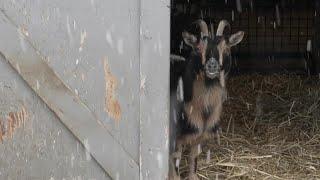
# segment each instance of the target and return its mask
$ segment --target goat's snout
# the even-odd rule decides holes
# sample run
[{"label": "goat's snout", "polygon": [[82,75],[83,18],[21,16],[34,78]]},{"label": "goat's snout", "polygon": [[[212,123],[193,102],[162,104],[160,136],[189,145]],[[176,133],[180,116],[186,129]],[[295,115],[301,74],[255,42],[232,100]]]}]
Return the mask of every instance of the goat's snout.
[{"label": "goat's snout", "polygon": [[213,57],[211,58],[206,62],[205,67],[206,76],[211,79],[215,78],[219,76],[220,67],[218,61],[214,58]]}]

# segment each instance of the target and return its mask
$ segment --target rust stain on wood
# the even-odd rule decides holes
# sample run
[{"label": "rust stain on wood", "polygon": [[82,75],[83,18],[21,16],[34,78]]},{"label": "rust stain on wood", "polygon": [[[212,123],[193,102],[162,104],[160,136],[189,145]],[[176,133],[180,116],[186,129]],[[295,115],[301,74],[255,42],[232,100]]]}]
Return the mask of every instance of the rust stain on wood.
[{"label": "rust stain on wood", "polygon": [[3,142],[4,138],[13,138],[14,131],[18,128],[22,126],[25,122],[28,116],[28,114],[25,108],[23,106],[20,111],[14,112],[10,112],[5,120],[0,119],[0,142]]},{"label": "rust stain on wood", "polygon": [[118,84],[118,82],[115,76],[111,73],[107,58],[108,57],[104,57],[103,61],[104,65],[104,69],[105,81],[106,82],[105,87],[106,94],[105,99],[105,103],[106,111],[110,117],[116,120],[120,120],[121,116],[121,108],[119,103],[115,96],[116,89]]}]

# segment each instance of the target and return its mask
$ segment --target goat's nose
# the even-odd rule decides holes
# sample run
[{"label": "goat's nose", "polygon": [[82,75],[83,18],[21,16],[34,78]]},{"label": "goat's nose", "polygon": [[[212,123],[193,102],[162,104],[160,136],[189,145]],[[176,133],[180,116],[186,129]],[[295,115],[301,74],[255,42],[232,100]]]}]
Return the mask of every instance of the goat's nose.
[{"label": "goat's nose", "polygon": [[208,67],[210,68],[214,68],[214,63],[211,59],[208,63]]}]

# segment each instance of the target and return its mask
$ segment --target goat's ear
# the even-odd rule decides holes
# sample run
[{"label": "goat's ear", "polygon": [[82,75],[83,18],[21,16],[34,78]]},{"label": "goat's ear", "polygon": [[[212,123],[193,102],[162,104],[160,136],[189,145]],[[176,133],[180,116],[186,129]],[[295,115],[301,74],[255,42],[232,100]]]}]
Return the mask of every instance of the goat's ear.
[{"label": "goat's ear", "polygon": [[236,33],[232,34],[229,38],[227,42],[227,45],[230,47],[234,46],[238,44],[242,41],[244,36],[244,32],[243,31],[239,31]]},{"label": "goat's ear", "polygon": [[196,36],[186,31],[184,31],[183,33],[182,31],[182,36],[185,43],[193,48],[195,48],[197,45],[197,40]]}]

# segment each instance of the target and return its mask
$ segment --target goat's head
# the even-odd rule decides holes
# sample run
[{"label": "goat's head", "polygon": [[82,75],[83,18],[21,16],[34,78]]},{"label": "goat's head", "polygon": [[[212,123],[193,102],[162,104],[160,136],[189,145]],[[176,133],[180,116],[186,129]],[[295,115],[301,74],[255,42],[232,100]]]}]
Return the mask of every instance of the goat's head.
[{"label": "goat's head", "polygon": [[225,20],[220,21],[217,30],[215,37],[209,37],[209,33],[207,24],[202,20],[198,20],[194,22],[192,27],[196,27],[190,31],[186,31],[182,32],[182,36],[186,44],[192,47],[194,53],[197,53],[200,57],[202,65],[203,65],[206,76],[211,79],[216,78],[219,74],[220,69],[223,65],[223,63],[226,58],[230,58],[230,48],[236,45],[241,42],[244,36],[244,31],[238,31],[238,32],[228,36],[224,34],[225,28],[230,26],[228,22]]}]

